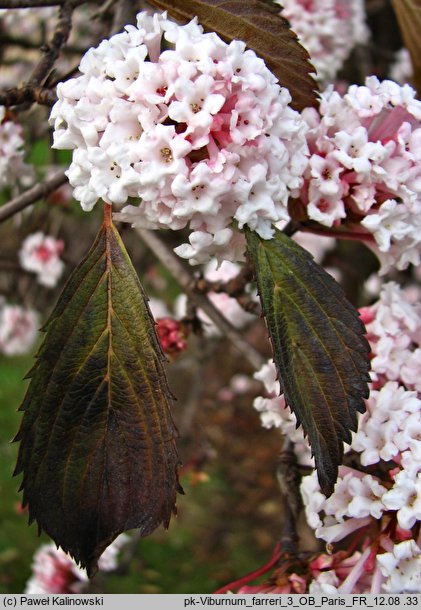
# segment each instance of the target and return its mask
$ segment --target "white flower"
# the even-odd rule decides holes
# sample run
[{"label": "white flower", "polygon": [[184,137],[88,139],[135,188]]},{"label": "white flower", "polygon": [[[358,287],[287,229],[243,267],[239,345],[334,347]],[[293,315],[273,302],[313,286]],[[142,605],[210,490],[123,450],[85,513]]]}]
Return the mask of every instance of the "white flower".
[{"label": "white flower", "polygon": [[[390,380],[404,381],[407,390],[421,390],[421,361],[419,352],[421,343],[421,306],[417,301],[412,303],[409,291],[400,289],[396,283],[390,282],[384,285],[378,301],[370,309],[372,319],[366,325],[373,353],[372,370],[375,376],[383,376]],[[404,394],[410,401],[408,405],[415,400],[410,394]],[[397,401],[401,403],[403,395]],[[410,412],[415,408],[411,407]]]},{"label": "white flower", "polygon": [[379,391],[371,390],[367,404],[367,411],[359,419],[358,431],[353,437],[351,448],[360,453],[360,461],[363,466],[377,463],[381,460],[386,462],[392,459],[405,450],[416,446],[418,429],[414,427],[413,414],[417,417],[421,410],[421,403],[415,392],[408,391],[397,383],[389,381]]},{"label": "white flower", "polygon": [[61,549],[57,549],[53,543],[42,545],[35,553],[32,566],[33,574],[26,584],[24,592],[30,594],[69,593],[77,593],[81,591],[84,585],[88,580],[86,572],[77,566],[71,558]]},{"label": "white flower", "polygon": [[205,34],[195,19],[183,27],[168,20],[165,13],[151,16],[144,12],[137,16],[137,27],[131,26],[87,52],[80,64],[81,76],[60,84],[57,89],[59,99],[52,110],[50,120],[54,125],[54,147],[73,149],[73,161],[67,173],[76,198],[85,210],[90,210],[99,198],[120,208],[130,198],[141,199],[139,206],[129,204],[116,217],[137,227],[181,229],[188,226],[190,230],[188,241],[174,250],[193,264],[208,262],[213,255],[220,260],[244,260],[245,240],[238,230],[246,225],[267,239],[273,235],[272,224],[288,217],[287,207],[289,196],[298,194],[306,161],[305,124],[300,115],[289,107],[291,99],[288,91],[279,86],[276,79],[259,58],[240,41],[224,42],[214,33]]},{"label": "white flower", "polygon": [[[352,532],[370,523],[370,518],[379,519],[386,509],[382,502],[382,498],[387,489],[381,485],[378,479],[368,474],[364,474],[356,470],[341,466],[333,494],[328,499],[321,493],[316,472],[302,479],[301,489],[308,523],[312,528],[316,529],[316,536],[323,539],[327,542],[335,542],[345,537]],[[323,512],[324,518],[320,517]]]},{"label": "white flower", "polygon": [[326,502],[326,498],[321,491],[317,477],[314,472],[313,474],[305,477],[303,477],[300,488],[305,510],[307,521],[311,528],[316,529],[322,526],[323,522],[321,519],[320,514]]},{"label": "white flower", "polygon": [[338,595],[338,586],[340,583],[339,579],[333,570],[329,570],[331,571],[322,572],[318,575],[316,579],[312,581],[309,585],[309,593],[313,595],[325,594],[330,595]]},{"label": "white flower", "polygon": [[19,252],[19,258],[22,268],[28,271],[36,273],[39,284],[49,287],[55,287],[64,269],[64,264],[59,257],[63,250],[64,244],[62,240],[56,240],[54,237],[45,235],[41,232],[37,232],[28,236],[24,241]]},{"label": "white flower", "polygon": [[8,356],[21,355],[29,352],[33,345],[37,334],[39,319],[38,313],[30,309],[25,309],[17,305],[11,305],[0,302],[0,352]]},{"label": "white flower", "polygon": [[14,186],[17,182],[26,186],[32,178],[33,172],[32,168],[23,162],[24,152],[23,146],[24,142],[22,135],[22,129],[20,125],[7,118],[6,114],[6,110],[4,106],[0,106],[0,189],[9,186]]},{"label": "white flower", "polygon": [[406,469],[396,473],[393,488],[384,495],[382,500],[387,509],[393,510],[397,511],[397,517],[399,525],[404,529],[408,530],[412,528],[416,521],[421,521],[421,471],[415,479]]},{"label": "white flower", "polygon": [[[32,566],[33,574],[26,585],[25,592],[29,594],[70,593],[78,593],[83,591],[88,579],[85,570],[81,569],[63,550],[52,543],[42,545],[35,553]],[[121,549],[130,540],[127,535],[121,534],[105,549],[98,562],[98,568],[102,571],[112,571],[118,567],[118,555]]]},{"label": "white flower", "polygon": [[377,556],[377,561],[380,567],[381,572],[387,579],[383,586],[384,591],[390,593],[417,593],[421,592],[421,550],[414,540],[408,540],[395,545],[392,552],[381,554]]}]

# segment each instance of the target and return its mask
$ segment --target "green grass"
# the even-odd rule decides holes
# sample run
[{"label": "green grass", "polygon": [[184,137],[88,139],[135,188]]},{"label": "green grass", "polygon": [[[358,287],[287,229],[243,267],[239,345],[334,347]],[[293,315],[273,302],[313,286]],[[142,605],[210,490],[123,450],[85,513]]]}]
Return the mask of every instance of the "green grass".
[{"label": "green grass", "polygon": [[27,522],[27,515],[19,513],[20,496],[18,489],[20,483],[19,479],[12,476],[17,453],[17,445],[10,443],[19,426],[20,416],[17,409],[23,397],[26,385],[23,378],[32,364],[32,357],[21,358],[0,358],[0,492],[1,496],[0,515],[0,593],[16,593],[21,592],[30,573],[30,566],[33,554],[40,543],[34,526],[28,531]]}]

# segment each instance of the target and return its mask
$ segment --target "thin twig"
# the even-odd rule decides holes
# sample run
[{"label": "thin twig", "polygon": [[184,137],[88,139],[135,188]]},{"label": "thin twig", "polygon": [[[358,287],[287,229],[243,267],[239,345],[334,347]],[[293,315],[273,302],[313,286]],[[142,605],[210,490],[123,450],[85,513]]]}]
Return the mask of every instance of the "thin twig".
[{"label": "thin twig", "polygon": [[296,232],[300,231],[301,227],[300,223],[293,220],[290,220],[287,224],[283,229],[282,232],[286,235],[290,237],[292,237]]},{"label": "thin twig", "polygon": [[189,381],[189,391],[187,399],[183,405],[183,412],[181,420],[178,425],[180,435],[184,438],[188,437],[191,431],[195,413],[201,401],[200,400],[204,388],[203,384],[204,370],[203,358],[199,357],[198,361],[196,361],[192,375]]},{"label": "thin twig", "polygon": [[57,101],[57,96],[55,92],[41,86],[33,87],[26,85],[22,87],[13,88],[0,92],[0,104],[7,107],[36,102],[40,105],[51,106]]},{"label": "thin twig", "polygon": [[203,310],[214,323],[221,331],[245,357],[255,369],[259,369],[264,364],[265,360],[261,354],[250,344],[241,335],[219,311],[208,298],[207,296],[197,291],[195,287],[195,282],[191,275],[182,263],[156,234],[150,231],[142,229],[136,229],[141,237],[154,253],[159,260],[164,264],[173,276],[196,306]]},{"label": "thin twig", "polygon": [[60,171],[47,180],[37,184],[12,200],[0,207],[0,222],[1,222],[21,211],[38,200],[47,196],[66,183],[67,179],[65,175],[64,171]]},{"label": "thin twig", "polygon": [[367,0],[366,3],[366,11],[368,15],[371,15],[379,12],[384,9],[385,5],[385,0]]},{"label": "thin twig", "polygon": [[348,225],[343,228],[341,226],[337,227],[327,227],[322,225],[316,221],[308,220],[304,221],[301,221],[299,227],[299,231],[306,232],[318,235],[362,242],[368,244],[374,244],[375,242],[373,235],[358,228],[357,225]]},{"label": "thin twig", "polygon": [[50,78],[47,85],[53,89],[55,89],[58,83],[66,81],[71,78],[72,78],[78,74],[79,70],[79,64],[73,67],[64,74],[62,74],[54,75],[54,78]]},{"label": "thin twig", "polygon": [[66,2],[61,6],[57,22],[50,44],[42,48],[43,55],[33,71],[27,85],[29,87],[33,87],[43,85],[60,53],[61,48],[66,42],[70,34],[72,25],[72,15],[76,5],[70,0]]},{"label": "thin twig", "polygon": [[[61,6],[67,3],[68,0],[0,0],[0,9],[12,9],[33,8],[46,7]],[[72,3],[75,6],[83,4],[87,2],[87,0],[73,0]],[[98,4],[99,0],[89,0]]]},{"label": "thin twig", "polygon": [[72,0],[68,0],[61,6],[55,29],[49,44],[41,47],[42,56],[33,70],[28,82],[21,87],[10,89],[0,94],[0,103],[6,107],[37,102],[42,105],[50,106],[55,102],[57,98],[55,93],[44,87],[46,81],[56,61],[60,54],[61,49],[66,42],[70,34],[72,25],[72,15],[77,3]]},{"label": "thin twig", "polygon": [[284,553],[291,555],[297,554],[298,550],[299,537],[297,531],[297,520],[302,507],[302,502],[299,488],[301,477],[298,467],[296,457],[293,448],[293,443],[287,438],[284,443],[279,459],[277,474],[278,483],[283,497],[284,509],[284,520],[280,542]]},{"label": "thin twig", "polygon": [[12,272],[27,275],[27,274],[32,275],[29,271],[22,269],[22,268],[18,262],[7,260],[1,260],[0,258],[0,271],[3,272]]},{"label": "thin twig", "polygon": [[277,543],[270,559],[265,565],[258,569],[220,588],[213,593],[218,594],[227,593],[228,591],[237,590],[270,571],[273,568],[278,564],[283,552],[282,545],[279,543]]},{"label": "thin twig", "polygon": [[15,37],[8,34],[2,31],[1,38],[1,43],[3,47],[10,46],[17,46],[21,48],[28,49],[35,49],[39,50],[42,43],[39,41],[34,41],[28,38],[24,37]]}]

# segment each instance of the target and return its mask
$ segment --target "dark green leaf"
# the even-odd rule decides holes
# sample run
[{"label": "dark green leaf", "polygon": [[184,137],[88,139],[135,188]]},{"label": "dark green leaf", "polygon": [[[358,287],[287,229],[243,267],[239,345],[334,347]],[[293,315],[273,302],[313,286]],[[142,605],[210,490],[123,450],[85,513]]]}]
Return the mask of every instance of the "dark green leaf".
[{"label": "dark green leaf", "polygon": [[277,230],[273,239],[263,240],[255,232],[247,231],[247,238],[250,255],[255,268],[259,292],[271,342],[281,388],[286,400],[307,434],[314,454],[321,489],[327,497],[332,493],[343,454],[343,442],[351,442],[350,430],[357,430],[357,411],[364,412],[365,408],[363,398],[368,398],[369,345],[364,335],[366,329],[353,306],[347,301],[341,288],[333,278],[315,263],[311,255],[283,233]]},{"label": "dark green leaf", "polygon": [[293,101],[291,105],[301,111],[304,107],[317,105],[317,85],[309,73],[315,71],[309,60],[308,53],[299,43],[287,20],[280,16],[281,7],[271,2],[260,0],[151,0],[151,4],[162,10],[167,10],[169,15],[182,22],[186,22],[197,16],[200,24],[208,31],[215,31],[227,42],[236,39],[243,41],[261,57],[279,80],[280,85],[289,89]]},{"label": "dark green leaf", "polygon": [[29,376],[31,381],[21,408],[24,414],[20,430],[15,440],[21,440],[16,474],[23,471],[23,504],[29,507],[30,522],[35,519],[40,527],[91,574],[95,571],[99,556],[118,534],[132,528],[138,528],[146,536],[162,523],[168,528],[179,488],[177,470],[179,461],[175,444],[176,432],[169,409],[170,395],[163,366],[163,357],[144,293],[122,242],[111,220],[110,206],[105,206],[106,211],[104,223],[89,253],[71,276],[45,328],[46,335]]}]

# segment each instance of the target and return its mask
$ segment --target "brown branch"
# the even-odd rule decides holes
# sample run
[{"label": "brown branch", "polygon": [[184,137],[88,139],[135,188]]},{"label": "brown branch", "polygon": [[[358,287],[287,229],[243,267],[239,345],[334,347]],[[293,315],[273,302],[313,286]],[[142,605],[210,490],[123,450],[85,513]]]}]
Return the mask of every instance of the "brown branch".
[{"label": "brown branch", "polygon": [[25,49],[31,50],[35,49],[39,49],[42,43],[38,41],[34,41],[28,38],[22,37],[15,37],[8,34],[2,31],[1,36],[1,44],[3,47],[10,46],[16,46]]},{"label": "brown branch", "polygon": [[57,99],[56,94],[43,86],[49,75],[60,53],[62,47],[66,42],[70,34],[72,25],[72,15],[77,3],[72,0],[67,0],[60,8],[58,19],[50,43],[41,47],[42,56],[33,70],[28,82],[21,87],[7,90],[0,94],[0,104],[8,107],[36,102],[42,105],[51,106]]},{"label": "brown branch", "polygon": [[92,17],[94,19],[101,19],[99,20],[107,19],[112,13],[112,7],[115,1],[116,0],[107,0],[104,2],[102,2],[102,4],[98,10],[96,11]]},{"label": "brown branch", "polygon": [[[1,36],[1,42],[3,46],[10,46],[19,47],[26,50],[39,50],[42,45],[40,41],[35,41],[22,37],[17,37],[2,33]],[[62,53],[66,55],[82,55],[86,52],[86,48],[84,48],[72,45],[67,45],[62,49]],[[13,61],[16,62],[15,58]]]},{"label": "brown branch", "polygon": [[[58,6],[62,6],[67,3],[68,0],[0,0],[0,9],[13,9],[32,8],[49,7]],[[73,6],[77,6],[83,4],[87,2],[87,0],[73,0],[72,2]],[[100,0],[90,0],[96,3]]]},{"label": "brown branch", "polygon": [[301,477],[293,447],[293,443],[288,439],[286,439],[279,458],[277,473],[277,477],[280,489],[283,496],[284,508],[284,520],[280,542],[284,553],[291,555],[297,554],[298,550],[299,537],[297,531],[297,520],[302,507],[302,502],[299,488]]},{"label": "brown branch", "polygon": [[0,104],[7,107],[36,102],[41,105],[48,106],[52,106],[57,100],[57,96],[55,92],[41,86],[34,86],[23,85],[25,86],[8,89],[0,93]]},{"label": "brown branch", "polygon": [[22,268],[19,263],[14,261],[8,260],[4,260],[0,259],[0,272],[11,272],[20,274],[25,275],[32,275],[32,273],[26,270],[22,269]]},{"label": "brown branch", "polygon": [[190,434],[193,426],[194,418],[196,412],[201,403],[201,399],[204,387],[203,385],[204,371],[204,357],[205,353],[201,353],[198,358],[194,360],[192,375],[189,380],[189,390],[187,398],[183,403],[183,413],[178,426],[179,431],[182,438],[187,438]]},{"label": "brown branch", "polygon": [[55,62],[59,56],[61,48],[66,42],[70,34],[72,25],[72,16],[76,5],[70,0],[61,6],[57,22],[50,44],[42,47],[43,55],[38,63],[35,67],[26,86],[32,87],[40,85],[44,83],[54,65]]},{"label": "brown branch", "polygon": [[208,316],[220,330],[244,356],[255,369],[259,369],[264,364],[265,360],[261,354],[250,344],[241,335],[219,311],[208,298],[207,296],[197,291],[194,280],[189,272],[177,257],[156,234],[150,231],[142,229],[136,229],[143,240],[150,248],[156,256],[167,268],[195,305],[204,311]]},{"label": "brown branch", "polygon": [[282,232],[286,235],[290,237],[291,237],[297,232],[301,230],[301,227],[300,222],[297,222],[293,220],[290,220],[283,229]]},{"label": "brown branch", "polygon": [[21,211],[38,200],[47,196],[56,190],[61,186],[66,183],[67,178],[62,170],[49,179],[43,182],[37,184],[12,200],[0,207],[0,223]]},{"label": "brown branch", "polygon": [[368,15],[371,15],[379,12],[383,10],[385,6],[385,0],[366,0],[366,11]]},{"label": "brown branch", "polygon": [[55,89],[58,83],[66,81],[71,78],[72,78],[78,74],[79,70],[79,63],[69,70],[64,74],[62,74],[54,75],[54,78],[48,81],[48,85],[53,89]]}]

